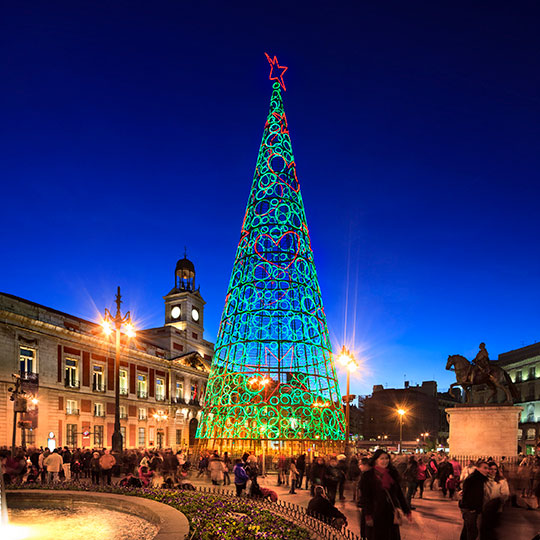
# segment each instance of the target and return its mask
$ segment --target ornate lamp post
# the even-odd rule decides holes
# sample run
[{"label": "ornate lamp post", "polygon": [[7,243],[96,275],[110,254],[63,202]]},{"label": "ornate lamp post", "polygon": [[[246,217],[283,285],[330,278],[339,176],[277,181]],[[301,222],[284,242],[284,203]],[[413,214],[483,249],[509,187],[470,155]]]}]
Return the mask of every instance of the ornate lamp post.
[{"label": "ornate lamp post", "polygon": [[399,454],[403,453],[402,452],[402,448],[403,428],[403,418],[407,411],[402,408],[398,408],[396,412],[397,412],[399,418],[400,428],[400,435],[399,450]]},{"label": "ornate lamp post", "polygon": [[[161,422],[166,422],[168,419],[168,415],[162,410],[158,410],[157,412],[153,414],[153,418],[156,420],[157,426],[156,430],[160,429]],[[161,449],[162,448],[162,444],[161,437],[157,437],[157,430],[156,432],[156,436],[158,439],[159,445],[158,443],[158,448]]]},{"label": "ornate lamp post", "polygon": [[345,367],[347,372],[346,385],[346,394],[343,398],[346,405],[346,409],[345,413],[346,419],[346,430],[345,449],[347,455],[350,442],[350,401],[355,397],[350,395],[350,373],[355,370],[358,366],[353,354],[343,345],[339,356],[338,361]]},{"label": "ornate lamp post", "polygon": [[121,433],[120,418],[120,387],[119,383],[121,336],[122,327],[128,338],[133,338],[136,334],[131,321],[131,318],[129,310],[123,317],[121,314],[121,300],[120,287],[118,286],[116,298],[116,313],[114,318],[109,310],[105,307],[105,315],[102,324],[104,333],[108,336],[115,332],[115,406],[115,414],[114,431],[112,437],[112,451],[116,453],[122,453],[123,449],[123,438]]}]

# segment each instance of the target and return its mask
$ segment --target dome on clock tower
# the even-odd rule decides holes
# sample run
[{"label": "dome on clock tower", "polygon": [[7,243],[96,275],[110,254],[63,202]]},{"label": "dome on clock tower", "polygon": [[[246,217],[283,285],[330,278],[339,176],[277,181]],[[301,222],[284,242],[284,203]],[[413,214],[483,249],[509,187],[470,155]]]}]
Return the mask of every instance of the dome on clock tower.
[{"label": "dome on clock tower", "polygon": [[192,261],[190,261],[187,257],[185,253],[183,258],[177,261],[175,272],[175,288],[183,290],[195,291],[195,267]]}]

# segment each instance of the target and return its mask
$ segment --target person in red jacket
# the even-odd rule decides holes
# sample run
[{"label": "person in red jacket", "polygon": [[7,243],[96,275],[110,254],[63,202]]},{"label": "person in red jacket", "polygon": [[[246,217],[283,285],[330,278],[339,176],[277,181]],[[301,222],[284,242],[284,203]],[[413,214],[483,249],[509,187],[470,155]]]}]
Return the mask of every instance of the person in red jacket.
[{"label": "person in red jacket", "polygon": [[452,474],[450,474],[447,479],[446,482],[446,490],[447,488],[449,494],[449,498],[452,499],[458,485],[458,481],[456,477]]}]

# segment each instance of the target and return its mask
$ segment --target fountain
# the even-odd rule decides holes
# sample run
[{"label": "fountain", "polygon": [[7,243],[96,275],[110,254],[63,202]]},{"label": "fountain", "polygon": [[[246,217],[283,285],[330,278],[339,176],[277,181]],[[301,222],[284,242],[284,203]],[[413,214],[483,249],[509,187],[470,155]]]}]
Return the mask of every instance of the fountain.
[{"label": "fountain", "polygon": [[3,540],[21,540],[28,537],[28,533],[27,528],[14,525],[9,523],[7,503],[7,499],[4,482],[4,473],[2,459],[0,456],[0,537]]}]

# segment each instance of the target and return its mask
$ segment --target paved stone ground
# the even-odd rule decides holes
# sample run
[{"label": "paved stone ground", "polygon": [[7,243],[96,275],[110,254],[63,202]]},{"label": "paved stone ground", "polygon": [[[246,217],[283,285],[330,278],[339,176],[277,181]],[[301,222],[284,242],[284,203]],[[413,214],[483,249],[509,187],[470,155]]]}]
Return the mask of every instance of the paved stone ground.
[{"label": "paved stone ground", "polygon": [[[459,540],[462,524],[461,514],[456,501],[443,498],[441,491],[424,491],[424,499],[413,499],[413,505],[417,508],[413,512],[413,524],[405,522],[401,529],[402,540]],[[540,510],[528,510],[520,508],[510,508],[506,507],[499,532],[499,540],[531,540],[540,530]],[[267,487],[276,491],[280,499],[286,501],[306,507],[310,499],[309,490],[297,490],[297,494],[288,494],[288,487],[276,486],[276,475],[270,475],[259,480],[260,485]],[[358,535],[360,534],[359,515],[356,505],[352,500],[352,493],[350,488],[345,492],[346,498],[345,502],[338,501],[336,505],[348,518],[349,528]],[[193,472],[189,481],[196,485],[211,486],[211,482],[204,478],[197,478]],[[234,485],[226,487],[234,491]]]}]

